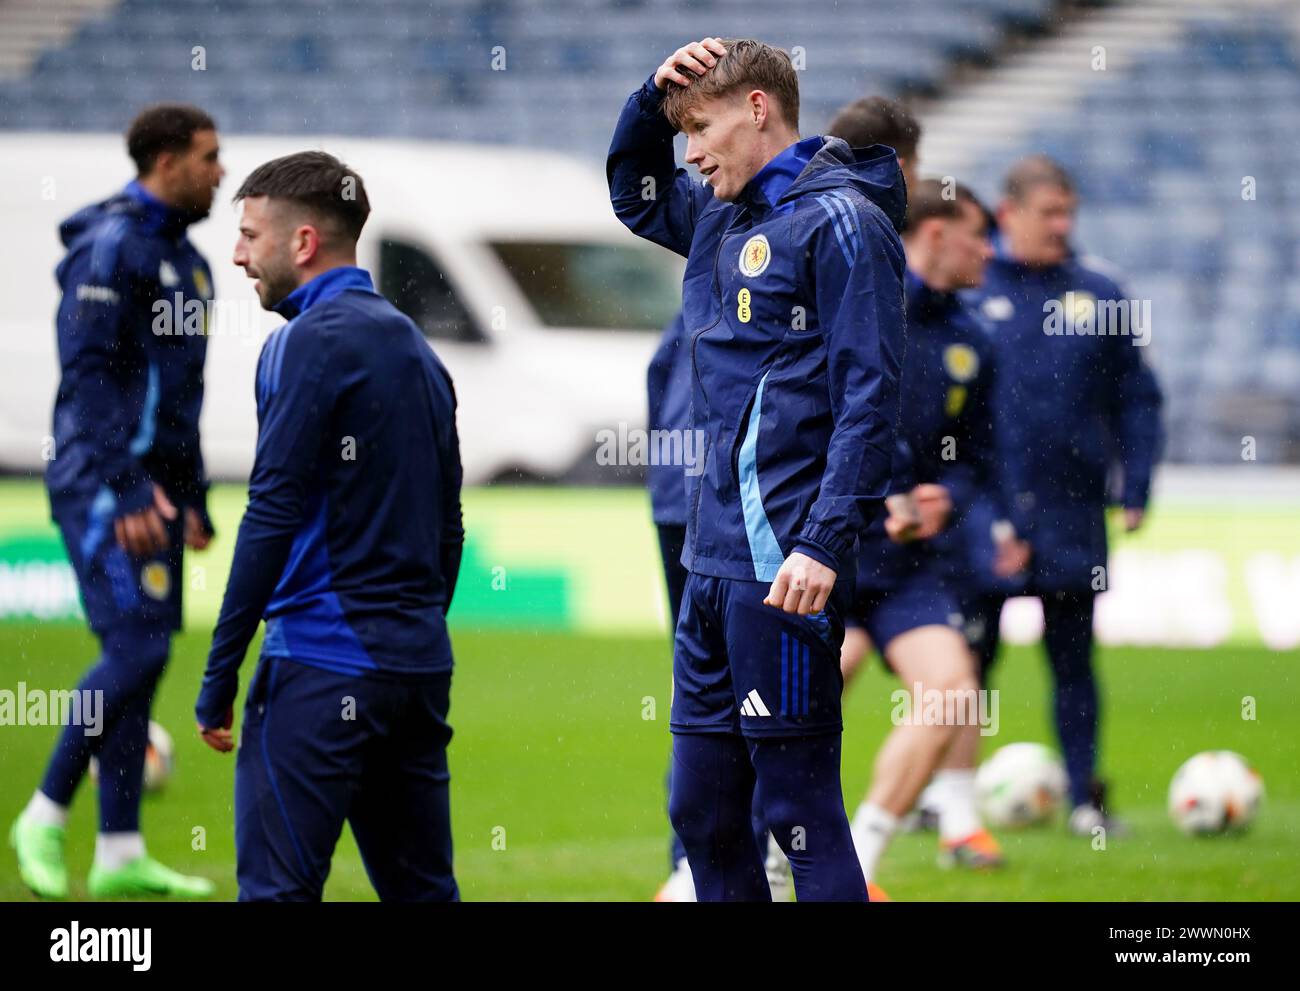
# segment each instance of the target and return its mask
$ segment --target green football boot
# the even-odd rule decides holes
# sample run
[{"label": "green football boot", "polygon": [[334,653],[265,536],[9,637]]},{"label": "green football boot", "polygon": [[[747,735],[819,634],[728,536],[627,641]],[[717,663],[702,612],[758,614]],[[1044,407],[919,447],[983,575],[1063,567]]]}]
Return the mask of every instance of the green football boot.
[{"label": "green football boot", "polygon": [[65,899],[68,895],[68,875],[63,856],[63,849],[66,832],[65,827],[50,825],[39,825],[29,822],[23,814],[14,821],[9,834],[9,842],[16,852],[21,880],[38,896],[48,899]]},{"label": "green football boot", "polygon": [[137,858],[114,871],[93,865],[88,878],[88,890],[92,897],[110,899],[149,896],[167,896],[180,898],[197,899],[210,897],[215,892],[215,884],[206,878],[184,875],[167,867],[147,855]]}]

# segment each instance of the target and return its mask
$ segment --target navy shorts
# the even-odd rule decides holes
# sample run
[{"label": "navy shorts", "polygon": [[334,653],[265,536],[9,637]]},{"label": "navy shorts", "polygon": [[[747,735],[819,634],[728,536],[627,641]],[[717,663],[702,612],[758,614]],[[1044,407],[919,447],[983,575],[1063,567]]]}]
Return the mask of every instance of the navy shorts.
[{"label": "navy shorts", "polygon": [[180,630],[182,616],[182,584],[183,525],[180,516],[166,523],[170,547],[152,556],[140,558],[130,554],[117,543],[114,528],[115,501],[107,493],[99,499],[62,499],[52,502],[53,517],[60,530],[78,583],[82,601],[90,627],[98,634],[123,625]]},{"label": "navy shorts", "polygon": [[459,899],[453,874],[446,747],[453,733],[446,722],[451,673],[404,680],[349,676],[264,654],[247,695],[236,768],[235,827],[239,900],[319,900],[344,821],[350,824],[371,883],[383,901],[443,901]]},{"label": "navy shorts", "polygon": [[847,624],[865,629],[871,639],[873,647],[882,655],[890,642],[902,634],[921,627],[933,625],[948,626],[960,632],[963,628],[962,611],[956,597],[939,578],[926,568],[918,567],[910,571],[889,589],[859,588],[848,613]]},{"label": "navy shorts", "polygon": [[833,598],[822,613],[811,616],[793,615],[763,604],[771,583],[712,577],[691,573],[687,580],[674,647],[674,694],[669,728],[676,733],[725,733],[756,737],[806,736],[842,732],[840,651],[843,641],[842,611]]}]

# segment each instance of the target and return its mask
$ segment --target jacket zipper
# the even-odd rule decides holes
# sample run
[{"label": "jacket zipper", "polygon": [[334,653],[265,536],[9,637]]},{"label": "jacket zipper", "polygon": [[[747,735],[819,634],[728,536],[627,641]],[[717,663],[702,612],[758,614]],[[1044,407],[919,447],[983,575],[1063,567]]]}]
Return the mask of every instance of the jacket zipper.
[{"label": "jacket zipper", "polygon": [[[706,418],[711,412],[707,404],[707,398],[696,360],[696,344],[699,338],[720,324],[725,316],[725,302],[722,296],[718,266],[724,241],[738,226],[743,217],[749,216],[746,208],[742,215],[734,219],[723,232],[719,239],[713,265],[713,291],[718,304],[718,316],[710,325],[692,334],[691,345],[691,359],[694,378],[701,383],[700,390],[706,401]],[[692,510],[694,525],[692,529],[694,537],[698,540],[699,524],[699,509],[703,487],[703,480],[696,487],[694,503]],[[706,431],[701,474],[702,480],[704,472],[703,467],[707,462],[710,441]],[[691,547],[692,559],[694,559],[694,548]]]}]

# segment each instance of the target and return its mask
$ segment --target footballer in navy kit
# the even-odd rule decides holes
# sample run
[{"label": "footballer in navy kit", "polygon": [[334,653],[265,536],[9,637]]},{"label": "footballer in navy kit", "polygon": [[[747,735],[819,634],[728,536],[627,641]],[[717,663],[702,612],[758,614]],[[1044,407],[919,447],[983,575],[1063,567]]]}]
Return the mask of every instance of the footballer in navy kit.
[{"label": "footballer in navy kit", "polygon": [[[896,231],[905,209],[905,190],[896,157],[889,148],[850,149],[841,139],[798,136],[798,82],[788,56],[758,41],[705,39],[673,53],[626,103],[610,146],[607,170],[615,213],[634,232],[687,257],[682,308],[692,365],[692,426],[706,435],[704,471],[689,478],[685,565],[689,572],[676,636],[671,724],[675,746],[669,816],[685,847],[700,900],[766,900],[771,897],[749,815],[755,794],[767,825],[791,862],[799,900],[867,900],[866,887],[853,848],[840,785],[840,646],[858,536],[880,515],[889,489],[898,409],[897,383],[905,340],[902,291],[903,253]],[[702,186],[674,164],[673,135],[679,129],[687,136],[687,157],[708,182]]]},{"label": "footballer in navy kit", "polygon": [[452,652],[446,622],[462,555],[461,471],[452,382],[414,323],[374,290],[369,274],[355,265],[357,241],[370,210],[362,178],[324,152],[303,152],[266,163],[248,176],[235,197],[244,204],[234,259],[255,282],[260,301],[289,320],[268,338],[259,360],[255,386],[259,428],[249,496],[195,714],[204,740],[219,752],[235,749],[231,729],[240,663],[261,619],[267,620],[260,660],[247,693],[235,785],[237,871],[240,900],[319,900],[344,821],[351,827],[373,886],[382,900],[455,900],[446,755]]},{"label": "footballer in navy kit", "polygon": [[115,196],[79,211],[61,225],[60,235],[67,252],[56,272],[62,296],[56,319],[61,373],[46,482],[52,511],[74,570],[89,626],[100,642],[101,655],[77,687],[103,699],[102,732],[90,735],[84,725],[65,725],[40,787],[10,831],[23,881],[41,897],[66,898],[69,888],[63,854],[68,808],[93,756],[99,763],[99,834],[87,888],[94,897],[161,895],[202,898],[214,890],[210,880],[178,874],[148,856],[140,829],[140,806],[150,713],[156,686],[168,662],[171,637],[181,626],[182,550],[205,548],[213,535],[206,508],[207,483],[199,441],[208,304],[213,295],[209,267],[187,238],[188,226],[206,217],[222,173],[215,123],[197,107],[167,104],[146,109],[131,124],[126,143],[139,175]]},{"label": "footballer in navy kit", "polygon": [[[1096,261],[1076,255],[1070,244],[1078,200],[1068,172],[1046,156],[1031,156],[1010,169],[998,213],[998,250],[973,298],[991,334],[999,366],[994,401],[999,420],[998,457],[1015,529],[1028,545],[1027,593],[1041,598],[1045,620],[1045,644],[1055,683],[1055,718],[1069,776],[1073,831],[1087,835],[1100,825],[1115,831],[1096,772],[1099,696],[1092,669],[1093,617],[1096,594],[1107,587],[1106,506],[1119,503],[1129,532],[1141,526],[1162,439],[1160,388],[1143,357],[1146,329],[1136,325],[1124,292]],[[998,575],[986,574],[967,605],[968,617],[985,631],[980,656],[986,668],[996,653],[998,618],[1005,595]],[[1110,489],[1115,474],[1120,476],[1119,489]]]}]

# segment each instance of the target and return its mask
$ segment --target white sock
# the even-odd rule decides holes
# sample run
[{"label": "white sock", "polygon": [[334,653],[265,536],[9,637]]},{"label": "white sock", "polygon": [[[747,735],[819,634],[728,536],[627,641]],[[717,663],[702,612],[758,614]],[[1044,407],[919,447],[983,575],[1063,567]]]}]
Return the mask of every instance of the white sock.
[{"label": "white sock", "polygon": [[943,790],[939,785],[937,778],[943,772],[936,772],[915,802],[914,808],[930,810],[937,812],[941,807],[944,798]]},{"label": "white sock", "polygon": [[936,772],[934,779],[934,786],[939,796],[939,831],[941,841],[952,843],[965,839],[982,828],[976,809],[975,792],[975,769],[949,769]]},{"label": "white sock", "polygon": [[62,827],[66,826],[68,815],[68,807],[55,802],[38,789],[33,795],[23,813],[24,817],[34,824],[45,826],[55,826]]},{"label": "white sock", "polygon": [[864,801],[859,807],[851,823],[851,830],[857,855],[865,878],[868,882],[872,881],[878,861],[887,847],[898,825],[898,818],[881,807]]},{"label": "white sock", "polygon": [[141,832],[121,832],[119,833],[100,833],[96,836],[95,865],[107,870],[116,870],[145,855],[145,847]]},{"label": "white sock", "polygon": [[768,845],[765,858],[765,868],[769,874],[780,873],[789,867],[788,859],[773,835],[769,831],[768,836]]}]

